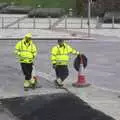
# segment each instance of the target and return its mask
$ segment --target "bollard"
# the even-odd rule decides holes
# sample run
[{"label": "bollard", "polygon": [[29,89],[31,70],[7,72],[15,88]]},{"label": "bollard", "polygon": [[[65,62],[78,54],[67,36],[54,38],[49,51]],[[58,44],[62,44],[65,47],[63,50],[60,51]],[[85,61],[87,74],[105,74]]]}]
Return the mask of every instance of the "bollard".
[{"label": "bollard", "polygon": [[99,16],[97,16],[96,19],[96,29],[99,28]]},{"label": "bollard", "polygon": [[21,28],[20,27],[20,22],[18,21],[17,25],[17,29]]},{"label": "bollard", "polygon": [[67,29],[67,16],[65,16],[65,29]]},{"label": "bollard", "polygon": [[4,17],[0,17],[2,18],[2,29],[4,29]]},{"label": "bollard", "polygon": [[112,29],[114,29],[114,25],[115,21],[114,20],[114,15],[112,18]]},{"label": "bollard", "polygon": [[36,26],[35,25],[35,21],[36,23],[35,18],[35,17],[34,15],[33,22],[33,28],[34,30]]},{"label": "bollard", "polygon": [[83,16],[81,16],[81,30],[83,27]]}]

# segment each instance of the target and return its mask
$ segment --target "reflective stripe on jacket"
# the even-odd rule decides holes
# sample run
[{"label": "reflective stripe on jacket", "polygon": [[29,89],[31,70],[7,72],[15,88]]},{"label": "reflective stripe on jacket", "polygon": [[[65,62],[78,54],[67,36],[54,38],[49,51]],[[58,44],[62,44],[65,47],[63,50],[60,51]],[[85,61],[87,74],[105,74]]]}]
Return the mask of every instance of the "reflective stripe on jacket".
[{"label": "reflective stripe on jacket", "polygon": [[32,42],[31,40],[29,44],[27,44],[29,43],[25,44],[25,39],[23,39],[23,40],[18,42],[16,45],[15,50],[16,48],[15,52],[18,57],[20,62],[23,63],[32,63],[37,53],[37,51],[36,47]]},{"label": "reflective stripe on jacket", "polygon": [[79,54],[79,52],[75,50],[75,49],[68,45],[69,44],[63,43],[65,44],[61,47],[58,45],[54,46],[51,51],[51,58],[52,64],[61,65],[67,65],[69,60],[69,54]]}]

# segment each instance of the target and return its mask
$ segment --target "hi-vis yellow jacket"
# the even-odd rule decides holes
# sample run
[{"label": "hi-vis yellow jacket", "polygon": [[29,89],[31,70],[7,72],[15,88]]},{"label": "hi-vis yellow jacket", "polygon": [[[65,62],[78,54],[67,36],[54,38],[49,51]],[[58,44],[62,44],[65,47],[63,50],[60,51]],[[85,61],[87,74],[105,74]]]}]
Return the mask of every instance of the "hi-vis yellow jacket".
[{"label": "hi-vis yellow jacket", "polygon": [[32,40],[28,43],[26,45],[25,41],[25,37],[23,40],[18,42],[15,47],[15,53],[18,57],[20,62],[23,63],[32,63],[33,62],[35,58],[37,53],[37,49],[35,45],[36,44],[33,44]]},{"label": "hi-vis yellow jacket", "polygon": [[59,45],[54,46],[51,50],[51,58],[52,64],[61,65],[67,65],[69,61],[69,54],[77,54],[75,55],[79,54],[81,54],[69,45],[65,43],[64,42],[64,46],[60,47]]}]

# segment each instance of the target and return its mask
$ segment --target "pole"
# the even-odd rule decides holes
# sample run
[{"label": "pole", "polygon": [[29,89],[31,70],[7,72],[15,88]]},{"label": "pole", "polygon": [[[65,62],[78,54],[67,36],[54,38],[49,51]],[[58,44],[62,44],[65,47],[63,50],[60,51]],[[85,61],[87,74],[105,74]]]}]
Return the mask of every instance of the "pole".
[{"label": "pole", "polygon": [[114,29],[114,25],[115,21],[114,20],[114,15],[112,18],[112,29]]},{"label": "pole", "polygon": [[51,16],[48,16],[49,24],[49,29],[53,29],[51,28],[52,24]]},{"label": "pole", "polygon": [[67,29],[67,16],[65,16],[65,29]]},{"label": "pole", "polygon": [[4,17],[0,17],[2,18],[2,29],[4,29]]},{"label": "pole", "polygon": [[20,24],[18,20],[17,26],[18,30],[20,28]]},{"label": "pole", "polygon": [[35,17],[34,15],[33,22],[33,29],[35,29],[36,25]]},{"label": "pole", "polygon": [[91,32],[90,25],[91,13],[91,0],[88,0],[88,37],[89,37]]},{"label": "pole", "polygon": [[83,27],[83,16],[81,16],[81,30]]}]

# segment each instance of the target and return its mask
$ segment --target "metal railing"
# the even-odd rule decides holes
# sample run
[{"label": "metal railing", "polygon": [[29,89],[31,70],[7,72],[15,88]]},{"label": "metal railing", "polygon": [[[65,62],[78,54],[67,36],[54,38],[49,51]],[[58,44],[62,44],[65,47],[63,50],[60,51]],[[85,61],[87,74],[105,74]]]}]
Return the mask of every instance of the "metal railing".
[{"label": "metal railing", "polygon": [[[88,29],[88,19],[81,16],[80,18],[75,18],[64,16],[61,21],[61,18],[50,18],[52,17],[44,18],[32,18],[22,17],[24,18],[16,17],[0,17],[0,29],[50,29],[55,28],[55,29],[59,28],[68,29]],[[96,17],[97,18],[92,18],[90,21],[90,28],[93,29],[113,29],[117,28],[120,29],[120,24],[116,24],[115,21],[114,15],[112,18],[112,23],[107,24],[103,22],[104,21],[100,19],[102,18]]]}]

